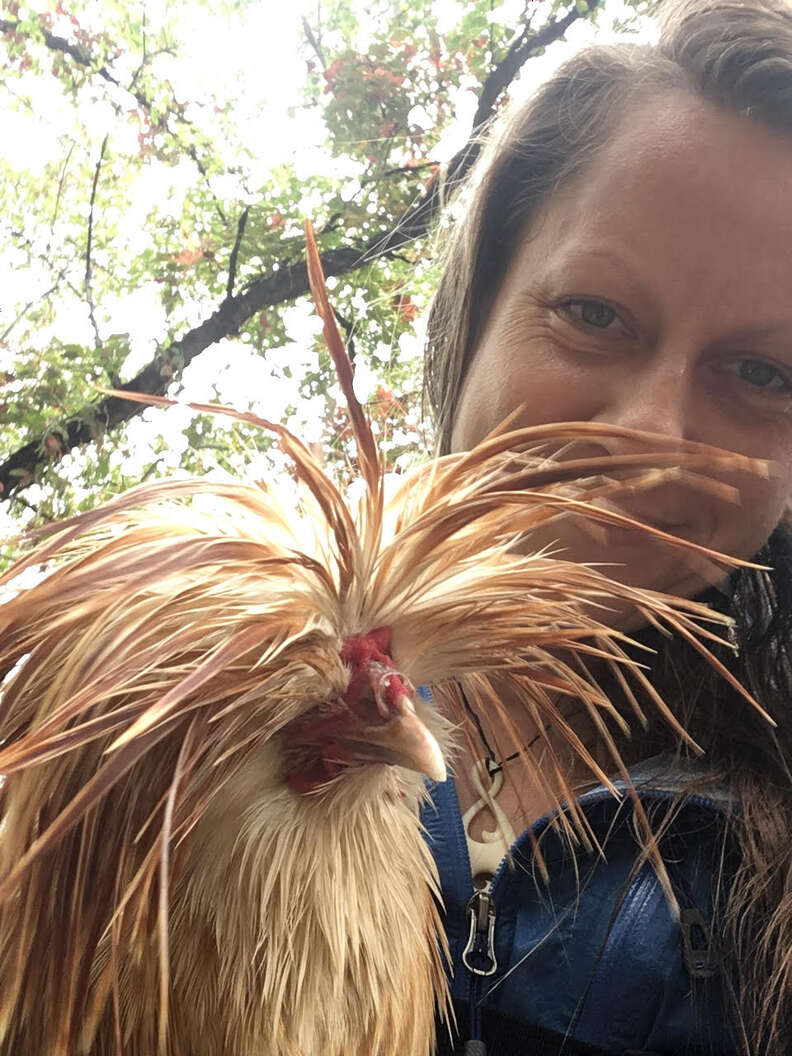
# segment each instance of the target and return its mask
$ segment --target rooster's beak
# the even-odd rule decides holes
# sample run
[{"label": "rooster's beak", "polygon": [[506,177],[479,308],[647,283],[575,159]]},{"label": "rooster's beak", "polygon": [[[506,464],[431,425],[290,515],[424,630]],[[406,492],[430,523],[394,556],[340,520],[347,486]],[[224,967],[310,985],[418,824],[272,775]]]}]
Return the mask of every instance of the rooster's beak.
[{"label": "rooster's beak", "polygon": [[345,736],[344,741],[355,759],[360,761],[389,763],[424,774],[434,781],[443,782],[447,776],[444,758],[436,739],[416,713],[411,700],[405,695],[400,695],[396,702],[395,713],[387,720],[375,723],[367,723],[355,731],[354,739]]}]

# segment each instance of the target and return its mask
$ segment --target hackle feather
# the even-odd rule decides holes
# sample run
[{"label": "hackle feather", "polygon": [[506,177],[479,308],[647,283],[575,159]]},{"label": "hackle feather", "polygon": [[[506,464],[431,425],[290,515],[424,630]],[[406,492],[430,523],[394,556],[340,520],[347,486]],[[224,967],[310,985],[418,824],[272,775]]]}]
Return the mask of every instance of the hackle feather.
[{"label": "hackle feather", "polygon": [[[498,431],[469,453],[447,456],[417,470],[385,504],[382,459],[351,387],[351,370],[323,290],[317,256],[309,238],[312,283],[350,407],[366,494],[351,506],[308,448],[281,426],[247,414],[199,405],[273,431],[294,467],[301,490],[296,508],[268,483],[219,484],[193,480],[149,483],[38,534],[37,545],[0,579],[11,596],[0,608],[0,773],[5,774],[0,835],[0,1055],[5,1056],[375,1056],[427,1056],[433,1049],[435,1008],[446,1009],[445,953],[435,871],[419,827],[423,778],[401,766],[372,762],[343,766],[333,779],[302,795],[286,779],[302,762],[293,731],[343,698],[351,678],[340,652],[350,636],[389,627],[393,664],[410,684],[431,686],[440,709],[416,698],[414,708],[450,758],[455,738],[472,737],[459,687],[475,708],[498,708],[497,681],[507,680],[541,730],[551,722],[601,782],[623,771],[612,729],[625,724],[590,673],[586,658],[617,668],[638,722],[644,718],[631,686],[653,693],[628,649],[629,638],[603,618],[612,600],[706,648],[724,620],[699,604],[620,584],[599,571],[544,552],[522,557],[514,545],[569,510],[604,523],[633,523],[592,503],[621,489],[646,487],[683,472],[705,483],[722,467],[764,473],[763,464],[713,450],[590,423]],[[560,715],[557,701],[571,695],[583,702],[611,752],[612,766],[603,769]],[[601,437],[642,439],[645,455],[555,460],[558,446]],[[566,775],[556,759],[557,773],[543,776],[573,806],[562,816],[571,833],[587,836]],[[666,543],[728,568],[727,558],[668,537]],[[43,568],[41,581],[13,594],[21,571]],[[654,693],[656,707],[677,727],[675,716]]]}]

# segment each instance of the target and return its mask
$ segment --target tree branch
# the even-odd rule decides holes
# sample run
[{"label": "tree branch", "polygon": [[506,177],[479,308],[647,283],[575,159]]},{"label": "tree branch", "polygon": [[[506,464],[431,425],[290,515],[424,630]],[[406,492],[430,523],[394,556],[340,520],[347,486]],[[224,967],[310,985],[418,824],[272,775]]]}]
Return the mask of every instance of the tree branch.
[{"label": "tree branch", "polygon": [[[123,390],[159,395],[165,394],[176,372],[182,369],[209,346],[234,333],[256,312],[307,293],[309,289],[306,265],[301,261],[256,281],[242,294],[227,300],[205,321],[164,350],[130,381],[119,386]],[[108,397],[82,409],[79,413],[60,425],[58,432],[63,452],[89,443],[140,413],[142,405],[114,397]],[[32,482],[38,469],[51,460],[39,439],[26,444],[11,455],[0,466],[0,481],[4,500]],[[323,265],[327,275],[341,275],[360,267],[363,261],[359,250],[343,248],[323,254]]]},{"label": "tree branch", "polygon": [[[301,259],[293,263],[282,264],[277,271],[249,282],[241,293],[228,297],[208,319],[162,351],[135,378],[118,387],[131,392],[164,395],[174,376],[209,346],[234,333],[255,313],[306,294],[309,290],[306,265]],[[498,98],[533,54],[561,37],[573,22],[584,16],[576,9],[532,34],[524,31],[484,81],[469,141],[449,162],[445,187],[458,185],[480,152],[480,128],[492,115]],[[360,248],[344,247],[327,251],[320,256],[326,277],[347,274],[382,256],[389,255],[426,234],[441,205],[440,181],[434,178],[419,198],[405,211],[395,225],[377,234]],[[87,406],[61,426],[62,451],[92,442],[101,433],[112,429],[140,413],[142,405],[114,397],[109,397]],[[32,482],[39,467],[47,463],[48,458],[40,440],[33,440],[9,456],[0,466],[0,498],[5,499]],[[587,0],[589,14],[604,0]]]},{"label": "tree branch", "polygon": [[420,162],[416,162],[399,166],[382,171],[379,175],[370,178],[365,182],[375,182],[379,179],[397,175],[416,173],[429,168],[439,168],[439,162],[431,160]]},{"label": "tree branch", "polygon": [[141,476],[138,482],[140,484],[144,483],[156,470],[163,461],[163,457],[161,456],[149,465]]},{"label": "tree branch", "polygon": [[[477,130],[488,121],[492,115],[497,99],[508,86],[528,59],[538,51],[560,39],[571,25],[583,17],[575,4],[565,16],[531,33],[528,23],[501,60],[488,76],[483,84],[473,122],[473,131]],[[601,5],[602,0],[586,0],[588,15]]]},{"label": "tree branch", "polygon": [[226,299],[232,298],[236,276],[236,272],[238,255],[248,218],[249,212],[249,207],[246,207],[240,216],[237,227],[237,231],[235,241],[231,253],[229,263],[229,271],[226,290]]}]

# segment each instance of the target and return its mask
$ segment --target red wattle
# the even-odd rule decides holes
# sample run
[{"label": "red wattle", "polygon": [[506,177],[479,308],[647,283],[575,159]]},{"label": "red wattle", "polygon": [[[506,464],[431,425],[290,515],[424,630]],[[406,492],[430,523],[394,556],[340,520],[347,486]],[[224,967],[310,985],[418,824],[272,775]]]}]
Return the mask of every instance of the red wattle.
[{"label": "red wattle", "polygon": [[310,765],[299,770],[292,771],[287,777],[287,783],[297,794],[306,794],[327,783],[337,776],[349,760],[349,753],[346,747],[338,742],[329,742],[322,748],[322,754],[316,757]]}]

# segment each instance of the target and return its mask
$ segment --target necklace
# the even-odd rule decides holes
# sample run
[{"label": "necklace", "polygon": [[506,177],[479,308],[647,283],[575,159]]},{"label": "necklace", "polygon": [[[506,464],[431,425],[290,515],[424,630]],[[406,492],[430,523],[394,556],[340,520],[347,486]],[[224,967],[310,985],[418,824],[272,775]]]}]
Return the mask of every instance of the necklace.
[{"label": "necklace", "polygon": [[[503,758],[498,762],[486,735],[480,718],[470,703],[462,685],[457,682],[457,687],[461,695],[464,707],[466,711],[476,726],[479,737],[486,751],[483,764],[490,779],[501,773],[506,764],[528,753],[536,742],[546,734],[554,724],[550,722],[526,744],[520,749]],[[567,718],[572,718],[576,715],[583,713],[586,709],[581,708],[571,713]]]},{"label": "necklace", "polygon": [[486,755],[483,762],[488,774],[491,779],[497,774],[501,773],[505,764],[520,756],[532,746],[540,735],[538,735],[522,749],[515,752],[498,762],[486,736],[480,718],[470,703],[464,689],[461,684],[457,682],[457,687],[461,695],[464,707],[466,711],[475,724],[481,741],[486,751]]},{"label": "necklace", "polygon": [[[527,743],[523,747],[498,761],[484,730],[482,722],[470,703],[462,686],[457,683],[465,709],[475,725],[486,754],[484,758],[473,761],[469,776],[470,787],[477,797],[461,815],[474,884],[478,884],[489,880],[496,872],[500,863],[516,840],[516,835],[509,816],[496,801],[504,785],[504,769],[506,764],[528,753],[536,742],[546,734],[554,723],[549,723]],[[481,827],[477,836],[472,835],[474,819],[485,809],[494,823],[494,828]],[[572,714],[582,713],[583,708]]]},{"label": "necklace", "polygon": [[[492,777],[486,767],[486,761],[479,760],[473,764],[470,774],[471,785],[478,798],[462,813],[461,818],[467,844],[472,876],[474,880],[494,876],[501,860],[517,838],[508,816],[496,801],[503,785],[503,775],[500,771]],[[479,835],[475,837],[471,834],[474,819],[482,810],[487,810],[495,824],[494,828],[481,828]]]}]

